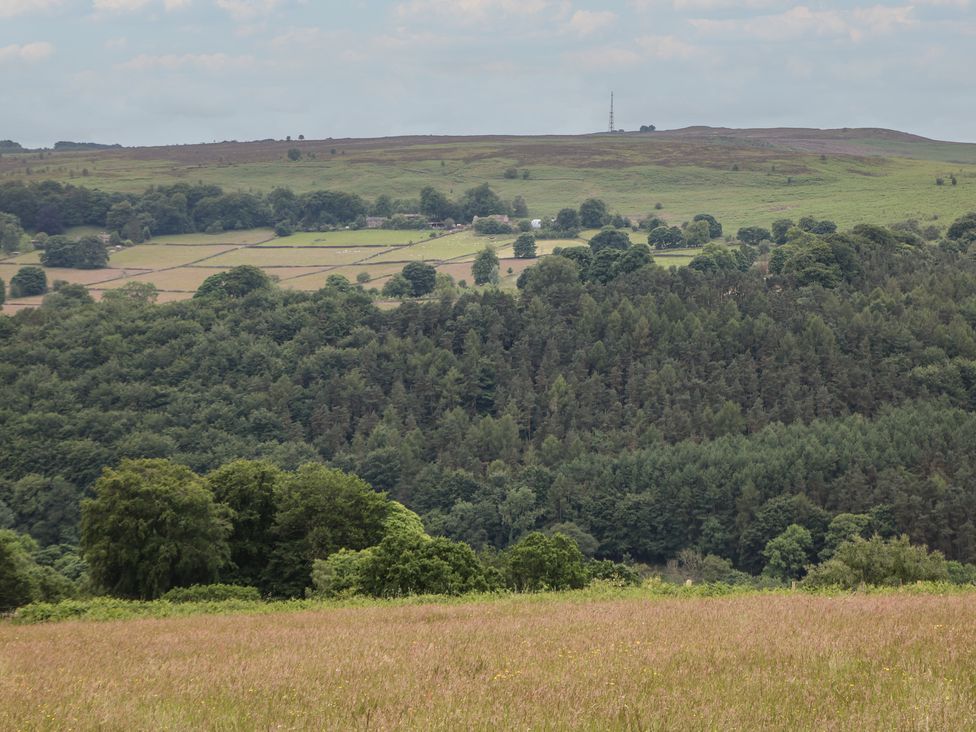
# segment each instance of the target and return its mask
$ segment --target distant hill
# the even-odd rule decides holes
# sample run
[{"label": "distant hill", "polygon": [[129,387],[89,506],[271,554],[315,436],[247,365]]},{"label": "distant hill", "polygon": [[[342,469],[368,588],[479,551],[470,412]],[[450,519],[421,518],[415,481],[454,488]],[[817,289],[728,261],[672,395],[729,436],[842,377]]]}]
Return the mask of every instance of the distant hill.
[{"label": "distant hill", "polygon": [[53,150],[58,151],[76,151],[97,150],[120,149],[123,147],[119,144],[103,144],[91,142],[59,141],[55,143]]},{"label": "distant hill", "polygon": [[[60,142],[55,150],[33,157],[14,153],[0,157],[0,182],[55,180],[113,192],[142,192],[149,186],[182,182],[216,184],[229,191],[266,192],[283,185],[298,193],[326,189],[358,194],[371,201],[383,194],[410,202],[428,185],[454,197],[486,182],[507,201],[521,195],[534,217],[547,216],[592,197],[603,198],[614,212],[641,218],[653,211],[675,226],[704,211],[715,216],[730,230],[752,225],[767,226],[779,218],[809,216],[831,219],[842,226],[871,220],[880,223],[951,220],[972,209],[976,175],[976,144],[943,142],[893,130],[870,128],[815,129],[805,128],[740,129],[698,126],[675,130],[577,135],[406,136],[379,138],[272,139],[148,147],[126,147]],[[518,177],[505,177],[514,168]]]}]

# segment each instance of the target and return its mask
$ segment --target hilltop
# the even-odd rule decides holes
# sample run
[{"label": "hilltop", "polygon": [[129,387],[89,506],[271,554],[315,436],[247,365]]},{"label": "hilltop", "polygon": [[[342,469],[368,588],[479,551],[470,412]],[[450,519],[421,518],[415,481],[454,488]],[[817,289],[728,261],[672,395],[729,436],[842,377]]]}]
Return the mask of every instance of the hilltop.
[{"label": "hilltop", "polygon": [[[219,184],[226,190],[266,192],[283,185],[298,193],[319,189],[342,190],[372,199],[383,194],[398,198],[414,198],[429,184],[452,196],[488,181],[504,198],[524,195],[533,216],[552,215],[593,195],[605,199],[614,211],[640,218],[656,208],[666,220],[679,224],[704,210],[716,216],[732,229],[748,225],[768,225],[782,215],[828,217],[843,226],[867,220],[885,224],[912,218],[920,220],[953,219],[971,208],[970,186],[976,181],[976,144],[941,142],[891,130],[740,129],[694,127],[681,130],[568,136],[410,136],[364,139],[270,140],[189,145],[18,153],[5,152],[0,159],[0,181],[52,179],[109,191],[140,192],[151,186],[181,181]],[[936,187],[936,179],[954,175],[960,184],[956,187]],[[505,178],[512,168],[519,172],[516,178]]]}]

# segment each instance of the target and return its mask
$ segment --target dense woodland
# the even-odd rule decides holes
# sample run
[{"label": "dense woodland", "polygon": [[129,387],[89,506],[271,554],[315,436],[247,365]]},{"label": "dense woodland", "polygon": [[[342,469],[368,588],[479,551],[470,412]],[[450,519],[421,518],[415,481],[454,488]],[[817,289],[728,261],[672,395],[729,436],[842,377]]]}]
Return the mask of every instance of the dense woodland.
[{"label": "dense woodland", "polygon": [[477,550],[504,548],[537,528],[571,535],[587,555],[660,564],[688,548],[730,559],[739,569],[757,573],[767,563],[766,545],[794,524],[810,532],[810,557],[821,551],[833,516],[859,514],[864,532],[907,536],[964,563],[976,561],[976,215],[957,222],[940,245],[922,244],[874,226],[823,236],[797,230],[769,256],[769,273],[712,244],[690,268],[665,270],[650,263],[602,284],[563,255],[546,258],[526,272],[515,295],[490,289],[378,310],[367,293],[339,279],[317,293],[286,292],[259,278],[243,288],[214,287],[193,301],[156,306],[141,290],[127,291],[101,304],[58,292],[43,307],[0,320],[0,525],[28,534],[42,545],[75,546],[79,540],[79,506],[105,468],[128,458],[168,458],[203,474],[236,458],[265,459],[289,471],[316,460],[353,474],[420,514],[428,532],[465,542]]}]

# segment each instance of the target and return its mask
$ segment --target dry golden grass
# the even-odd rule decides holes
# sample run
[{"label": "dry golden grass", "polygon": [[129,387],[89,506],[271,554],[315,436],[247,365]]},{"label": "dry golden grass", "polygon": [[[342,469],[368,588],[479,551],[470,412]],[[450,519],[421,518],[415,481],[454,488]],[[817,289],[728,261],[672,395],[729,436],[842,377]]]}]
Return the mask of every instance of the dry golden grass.
[{"label": "dry golden grass", "polygon": [[[86,270],[62,268],[44,268],[49,286],[58,280],[85,285],[90,285],[122,277],[125,270],[112,268],[94,269]],[[20,269],[19,265],[0,264],[0,278],[8,282]]]},{"label": "dry golden grass", "polygon": [[976,617],[971,596],[862,596],[839,598],[782,595],[700,600],[618,600],[516,599],[471,604],[365,607],[255,616],[228,616],[29,626],[0,626],[0,729],[220,729],[446,729],[676,729],[959,730],[976,728]]},{"label": "dry golden grass", "polygon": [[[443,264],[437,266],[437,271],[450,275],[457,281],[465,279],[469,284],[473,283],[472,266],[472,261]],[[503,259],[499,259],[499,273],[502,280],[509,277],[508,268],[512,269],[511,276],[517,278],[522,271],[537,263],[537,259]]]},{"label": "dry golden grass", "polygon": [[312,291],[325,287],[328,277],[335,275],[343,276],[352,283],[356,282],[356,277],[361,271],[370,274],[370,287],[375,286],[375,281],[386,278],[391,275],[401,271],[403,265],[398,263],[389,263],[376,265],[365,264],[344,266],[325,269],[299,278],[282,281],[281,285],[289,289]]},{"label": "dry golden grass", "polygon": [[242,265],[250,265],[262,267],[297,266],[322,266],[351,264],[382,254],[385,250],[381,248],[364,248],[360,247],[338,248],[312,248],[251,247],[236,250],[210,260],[208,264],[231,267]]},{"label": "dry golden grass", "polygon": [[170,267],[176,267],[212,258],[218,255],[235,249],[234,245],[170,246],[154,244],[143,244],[116,251],[110,252],[109,264],[115,268],[135,268],[159,270]]}]

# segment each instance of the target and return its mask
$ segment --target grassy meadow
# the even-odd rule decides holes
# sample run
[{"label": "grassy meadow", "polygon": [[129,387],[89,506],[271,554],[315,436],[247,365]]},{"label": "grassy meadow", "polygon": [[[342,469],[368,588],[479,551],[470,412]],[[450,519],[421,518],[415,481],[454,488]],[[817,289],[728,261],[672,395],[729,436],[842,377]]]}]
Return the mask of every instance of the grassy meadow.
[{"label": "grassy meadow", "polygon": [[976,619],[970,595],[885,594],[824,597],[790,593],[665,600],[625,591],[602,598],[570,593],[469,602],[375,603],[352,607],[321,607],[289,612],[0,627],[0,728],[15,730],[97,729],[436,729],[680,729],[883,730],[970,729],[976,726]]},{"label": "grassy meadow", "polygon": [[[386,139],[242,143],[74,152],[6,154],[0,159],[0,181],[54,179],[110,191],[139,192],[151,185],[187,181],[219,184],[227,190],[266,191],[284,185],[298,192],[324,188],[354,192],[372,199],[381,194],[415,199],[423,186],[432,185],[453,197],[486,181],[505,198],[524,195],[532,216],[544,216],[593,196],[605,199],[613,211],[640,217],[653,213],[676,225],[703,211],[716,215],[729,235],[744,225],[768,225],[777,218],[809,216],[832,219],[842,227],[868,221],[887,224],[911,218],[943,225],[976,206],[976,145],[931,141],[878,131],[689,131],[637,135],[549,137],[390,138]],[[87,284],[95,297],[133,277],[158,284],[161,302],[188,297],[213,269],[246,264],[261,266],[292,288],[318,289],[331,273],[353,278],[363,270],[371,275],[370,285],[378,287],[407,261],[427,261],[458,279],[471,280],[469,261],[488,243],[505,259],[512,258],[514,236],[477,237],[470,231],[429,239],[429,232],[377,230],[298,233],[278,239],[269,228],[246,231],[157,237],[149,244],[113,253],[108,269],[97,275],[49,273],[49,277]],[[688,251],[654,253],[659,266],[686,266],[695,254]],[[11,275],[14,265],[37,264],[37,252],[0,260],[4,273]],[[594,232],[583,232],[578,240],[537,242],[540,256],[556,247],[580,245]],[[511,277],[502,266],[502,287],[513,287],[522,263],[515,263]],[[29,304],[23,299],[8,302],[3,312],[12,312]],[[288,161],[286,152],[296,146],[304,153],[299,162]],[[954,175],[959,185],[935,185],[937,176],[947,180]],[[520,171],[516,179],[503,176],[509,166]],[[96,233],[90,227],[73,230],[72,234]],[[645,233],[636,232],[631,240],[645,241]]]},{"label": "grassy meadow", "polygon": [[[703,211],[714,214],[731,232],[744,225],[768,225],[776,218],[810,216],[835,220],[841,227],[869,221],[885,224],[910,218],[950,220],[973,208],[976,182],[976,145],[875,136],[828,135],[817,142],[815,153],[805,140],[771,133],[766,140],[729,134],[705,139],[676,132],[648,135],[549,137],[394,138],[369,140],[240,143],[103,151],[5,155],[0,161],[0,180],[50,178],[111,191],[140,192],[151,185],[183,181],[219,184],[228,190],[267,191],[282,185],[299,192],[317,189],[344,190],[373,198],[384,193],[397,198],[416,198],[421,188],[430,184],[452,196],[487,181],[504,197],[525,196],[532,216],[550,215],[594,195],[605,199],[613,210],[632,216],[648,215],[660,202],[659,215],[676,225]],[[956,174],[959,186],[935,186],[935,178]],[[529,171],[529,179],[503,177],[508,167]],[[291,146],[303,150],[303,160],[290,163],[286,154]]]}]

